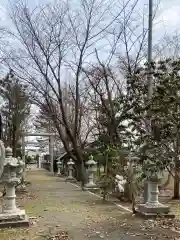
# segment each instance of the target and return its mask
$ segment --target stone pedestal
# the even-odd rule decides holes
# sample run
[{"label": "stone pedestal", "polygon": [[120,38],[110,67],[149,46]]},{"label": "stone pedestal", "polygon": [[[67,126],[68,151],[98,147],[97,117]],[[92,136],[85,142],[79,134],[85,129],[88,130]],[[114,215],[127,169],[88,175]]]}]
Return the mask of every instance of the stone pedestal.
[{"label": "stone pedestal", "polygon": [[62,162],[59,160],[58,159],[57,166],[58,170],[57,175],[60,176],[61,176]]},{"label": "stone pedestal", "polygon": [[75,178],[73,176],[73,166],[75,163],[71,160],[73,159],[70,159],[67,164],[68,166],[68,178],[67,176],[66,181],[72,182],[76,182]]},{"label": "stone pedestal", "polygon": [[153,217],[161,215],[165,216],[166,215],[169,217],[174,217],[174,214],[170,214],[170,209],[169,207],[165,205],[160,203],[158,199],[159,192],[158,187],[159,181],[157,180],[153,180],[148,182],[148,200],[147,202],[143,204],[139,204],[138,206],[139,212],[140,214],[146,217]]},{"label": "stone pedestal", "polygon": [[89,159],[86,163],[86,164],[88,167],[87,171],[88,175],[88,181],[86,185],[85,183],[84,189],[87,190],[94,189],[94,190],[98,189],[97,185],[94,182],[94,173],[96,172],[95,165],[96,167],[96,162],[94,160],[92,154],[89,158]]},{"label": "stone pedestal", "polygon": [[23,172],[24,163],[21,161],[17,159],[12,157],[12,149],[7,147],[6,152],[6,156],[4,164],[4,168],[2,176],[2,181],[5,185],[6,189],[5,203],[1,213],[0,214],[0,228],[2,227],[6,227],[29,226],[29,222],[24,210],[20,210],[20,209],[16,207],[16,200],[15,187],[19,182]]}]

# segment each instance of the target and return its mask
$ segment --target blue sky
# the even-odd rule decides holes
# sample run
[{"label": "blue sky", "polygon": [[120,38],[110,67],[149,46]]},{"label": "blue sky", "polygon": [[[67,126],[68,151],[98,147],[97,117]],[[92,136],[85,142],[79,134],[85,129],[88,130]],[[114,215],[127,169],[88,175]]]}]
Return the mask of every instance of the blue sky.
[{"label": "blue sky", "polygon": [[[155,6],[156,4],[160,2],[160,3],[156,16],[153,29],[153,44],[159,43],[159,39],[160,41],[164,35],[173,35],[179,33],[180,36],[180,31],[179,27],[180,23],[180,0],[153,0]],[[8,7],[10,7],[10,3],[15,3],[19,0],[0,0],[0,27],[3,27],[12,28],[13,25],[12,25],[11,21],[8,16]],[[142,13],[145,12],[147,17],[148,13],[148,4],[149,0],[139,0],[138,5],[136,11],[140,12],[142,17]],[[58,2],[63,0],[26,0],[26,1],[31,8],[35,8],[37,5],[41,4],[45,4],[49,2]],[[75,3],[81,0],[69,0],[70,3],[74,2]],[[127,0],[116,0],[120,2],[123,1],[129,1]],[[146,27],[148,22],[146,17],[145,23],[146,21]],[[136,33],[140,32],[138,28]],[[101,41],[101,45],[104,47],[102,42],[104,41]],[[134,0],[130,0],[132,1],[132,3],[136,1]],[[103,55],[103,52],[101,52],[101,55]]]},{"label": "blue sky", "polygon": [[[159,10],[157,14],[156,20],[156,24],[154,28],[154,32],[156,37],[162,35],[164,35],[165,32],[172,33],[177,30],[178,30],[180,23],[180,1],[178,0],[160,0],[161,1]],[[15,2],[18,0],[0,0],[0,26],[11,26],[11,23],[6,13],[9,2]],[[54,1],[52,0],[26,0],[29,4],[29,6],[33,7],[39,4],[42,4]],[[143,8],[143,5],[148,3],[148,0],[139,0],[139,4],[140,8]],[[154,1],[155,5],[159,0],[155,0]]]}]

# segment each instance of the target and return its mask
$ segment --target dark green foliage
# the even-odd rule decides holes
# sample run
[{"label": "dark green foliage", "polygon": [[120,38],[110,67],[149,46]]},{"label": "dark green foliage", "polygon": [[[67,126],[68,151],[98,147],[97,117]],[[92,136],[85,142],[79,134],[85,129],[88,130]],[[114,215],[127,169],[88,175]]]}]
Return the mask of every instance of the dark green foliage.
[{"label": "dark green foliage", "polygon": [[168,58],[167,60],[153,63],[153,81],[154,79],[153,95],[151,101],[147,101],[146,66],[142,69],[134,76],[130,76],[128,82],[128,101],[132,104],[134,116],[131,123],[139,134],[139,141],[136,145],[138,156],[146,174],[157,174],[163,171],[164,167],[169,167],[174,161],[180,150],[179,140],[180,116],[180,78],[179,74],[180,66],[180,60],[172,61]]},{"label": "dark green foliage", "polygon": [[[19,150],[21,146],[19,142],[24,125],[25,126],[28,115],[29,117],[30,111],[30,103],[29,98],[28,89],[26,85],[21,83],[17,77],[15,76],[13,71],[10,71],[10,72],[5,78],[0,81],[1,91],[1,96],[3,99],[2,114],[3,118],[3,142],[4,140],[6,147],[7,145],[13,148],[13,155],[16,156],[16,150],[20,151]],[[19,156],[19,151],[18,154]]]}]

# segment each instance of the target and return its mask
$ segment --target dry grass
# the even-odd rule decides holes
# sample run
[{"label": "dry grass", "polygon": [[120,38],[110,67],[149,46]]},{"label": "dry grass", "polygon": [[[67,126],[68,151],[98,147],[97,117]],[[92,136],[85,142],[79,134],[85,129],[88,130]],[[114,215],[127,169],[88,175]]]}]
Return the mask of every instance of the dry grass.
[{"label": "dry grass", "polygon": [[[13,228],[0,229],[0,240],[40,240],[45,239],[42,235],[42,231],[44,234],[44,230],[40,229],[39,230],[38,222],[40,217],[44,211],[45,207],[45,206],[49,205],[45,199],[42,200],[37,198],[34,193],[30,193],[28,194],[21,194],[17,196],[17,204],[22,208],[26,210],[26,212],[30,219],[30,227],[28,228]],[[32,175],[27,173],[27,180],[30,181],[36,182],[40,184],[43,182],[47,182],[50,180],[50,176],[34,174]],[[54,205],[53,208],[55,208]],[[30,218],[33,217],[33,219]],[[56,209],[57,211],[57,206]]]},{"label": "dry grass", "polygon": [[[81,217],[83,221],[87,221],[91,226],[93,220],[95,225],[102,222],[106,221],[106,216],[102,214],[101,217],[99,212],[103,212],[105,207],[100,202],[99,204],[94,202],[91,204],[86,206],[87,208],[86,210],[83,201],[81,204],[81,199],[75,199],[68,202],[67,203],[66,198],[60,197],[53,198],[50,194],[44,198],[45,192],[42,198],[39,191],[39,189],[44,191],[46,187],[51,188],[51,182],[55,181],[53,177],[49,175],[38,172],[29,171],[27,174],[27,180],[32,182],[32,186],[29,186],[30,190],[30,194],[19,195],[17,198],[18,205],[27,212],[28,216],[33,217],[31,220],[32,225],[28,228],[6,229],[0,229],[0,240],[42,240],[47,238],[43,237],[47,234],[48,238],[49,230],[47,224],[44,224],[44,220],[47,223],[48,218],[50,213],[52,216],[56,215],[63,214],[62,216],[67,213],[73,212],[76,218]],[[106,215],[108,215],[111,222],[115,221],[117,225],[121,225],[124,218],[128,222],[132,222],[132,226],[134,223],[132,216],[121,215],[120,211],[116,210],[116,216],[113,218],[111,218],[112,213],[110,212],[112,211],[111,207],[106,206]],[[170,201],[168,202],[172,207],[172,208],[180,219],[180,201]],[[59,230],[64,230],[57,227],[51,235],[55,235]],[[35,184],[36,182],[36,189],[33,188]],[[77,219],[71,219],[73,222]],[[98,206],[98,212],[97,209],[97,204]],[[138,223],[137,218],[136,223]]]}]

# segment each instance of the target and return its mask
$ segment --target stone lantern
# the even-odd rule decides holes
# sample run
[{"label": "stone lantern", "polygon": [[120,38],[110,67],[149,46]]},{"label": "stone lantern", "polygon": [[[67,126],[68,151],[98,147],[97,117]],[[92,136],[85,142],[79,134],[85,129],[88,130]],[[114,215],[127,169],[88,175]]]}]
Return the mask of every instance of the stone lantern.
[{"label": "stone lantern", "polygon": [[[0,227],[4,227],[23,226],[29,226],[29,222],[24,210],[20,210],[16,205],[16,199],[15,188],[20,181],[21,178],[23,173],[24,166],[24,162],[19,159],[12,157],[12,149],[8,147],[7,149],[6,147],[6,157],[4,161],[3,172],[1,178],[2,183],[4,183],[6,188],[5,203],[1,213],[0,214]],[[0,147],[2,151],[2,142],[0,142]]]},{"label": "stone lantern", "polygon": [[57,175],[60,176],[61,176],[62,162],[63,161],[58,160],[57,165],[58,170]]},{"label": "stone lantern", "polygon": [[149,217],[155,216],[158,214],[165,216],[166,215],[169,217],[174,217],[174,213],[170,213],[170,207],[167,206],[159,202],[158,195],[159,195],[159,191],[158,186],[160,182],[161,177],[156,174],[157,175],[152,175],[149,177],[148,186],[148,198],[147,202],[143,204],[139,204],[138,207],[139,213],[144,216]]},{"label": "stone lantern", "polygon": [[86,164],[88,167],[87,171],[88,175],[88,182],[89,183],[85,184],[85,189],[97,189],[97,187],[95,183],[94,182],[94,173],[96,172],[95,165],[96,167],[96,162],[94,160],[92,155],[90,155],[89,159],[86,163]]},{"label": "stone lantern", "polygon": [[68,168],[68,178],[67,176],[66,181],[75,182],[76,182],[75,178],[73,176],[73,167],[75,163],[71,160],[73,159],[71,159],[67,162]]}]

